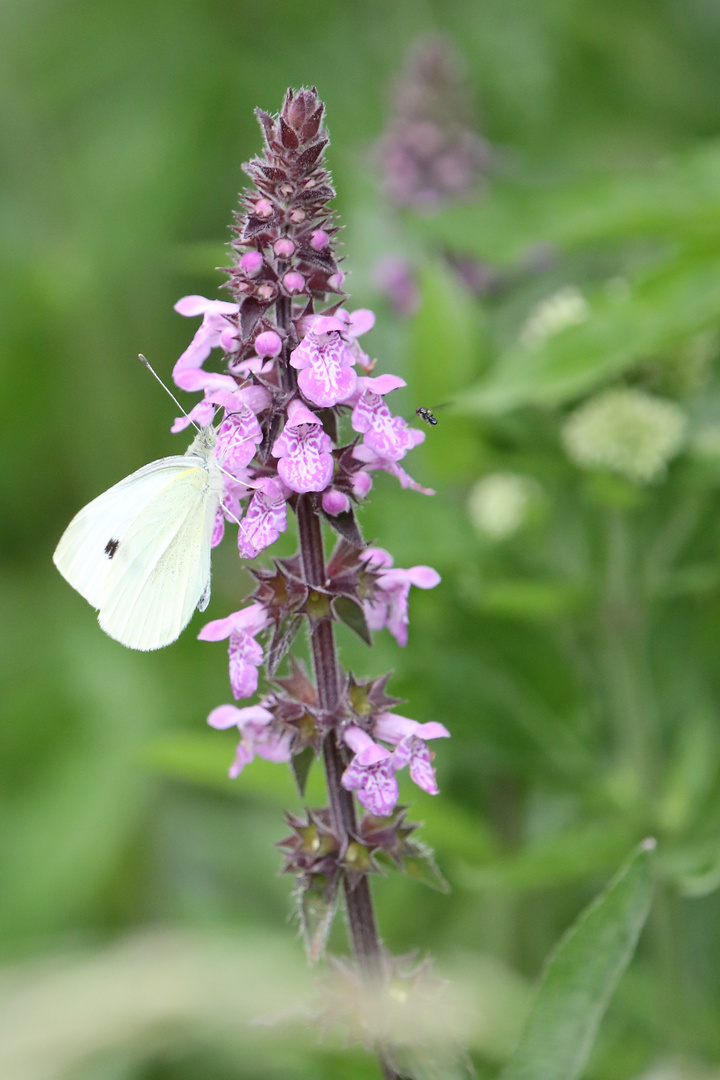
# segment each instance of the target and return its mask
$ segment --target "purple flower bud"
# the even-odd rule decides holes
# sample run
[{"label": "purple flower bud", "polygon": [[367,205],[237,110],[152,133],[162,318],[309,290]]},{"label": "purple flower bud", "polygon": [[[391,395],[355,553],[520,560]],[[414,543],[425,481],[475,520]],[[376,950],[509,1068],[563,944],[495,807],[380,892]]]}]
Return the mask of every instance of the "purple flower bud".
[{"label": "purple flower bud", "polygon": [[262,267],[264,260],[262,254],[256,251],[249,251],[242,256],[239,264],[242,269],[249,274],[254,274]]},{"label": "purple flower bud", "polygon": [[324,492],[322,499],[322,505],[325,512],[332,516],[347,512],[350,508],[351,504],[348,496],[334,488],[332,488]]},{"label": "purple flower bud", "polygon": [[270,302],[275,299],[278,294],[278,287],[272,282],[264,282],[257,288],[257,294],[260,299],[266,302]]},{"label": "purple flower bud", "polygon": [[327,233],[323,230],[315,230],[312,234],[311,241],[310,243],[312,248],[317,251],[321,251],[328,247],[330,239]]},{"label": "purple flower bud", "polygon": [[293,253],[295,249],[295,243],[288,237],[282,237],[277,240],[273,246],[273,250],[276,256],[283,258],[289,258]]},{"label": "purple flower bud", "polygon": [[272,358],[278,356],[282,349],[282,338],[274,331],[266,331],[259,334],[256,338],[254,344],[257,355],[262,358]]},{"label": "purple flower bud", "polygon": [[331,290],[335,292],[341,292],[345,277],[344,272],[339,271],[328,278],[328,285]]},{"label": "purple flower bud", "polygon": [[272,216],[274,212],[273,204],[268,199],[259,199],[255,205],[255,212],[258,217],[264,218],[268,218]]},{"label": "purple flower bud", "polygon": [[295,271],[291,271],[283,276],[283,284],[289,293],[301,293],[305,286],[305,279],[301,274]]}]

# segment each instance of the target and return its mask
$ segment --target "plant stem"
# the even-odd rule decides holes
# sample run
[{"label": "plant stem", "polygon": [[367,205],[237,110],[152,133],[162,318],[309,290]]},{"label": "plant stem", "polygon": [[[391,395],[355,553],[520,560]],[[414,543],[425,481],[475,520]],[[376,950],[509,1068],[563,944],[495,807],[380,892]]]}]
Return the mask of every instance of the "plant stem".
[{"label": "plant stem", "polygon": [[[376,983],[384,978],[383,956],[367,875],[362,875],[354,886],[345,876],[344,883],[345,903],[353,950],[360,972],[366,980]],[[319,705],[328,722],[339,718],[340,696],[340,683],[332,620],[329,614],[311,622],[311,643]],[[341,852],[345,852],[353,834],[358,831],[353,796],[340,783],[345,766],[335,727],[331,727],[323,743],[323,757],[331,810]],[[297,510],[301,558],[306,582],[309,587],[325,587],[325,568],[321,525],[310,494],[302,494],[298,500]],[[399,1076],[383,1048],[376,1047],[377,1054],[384,1080],[399,1080]]]}]

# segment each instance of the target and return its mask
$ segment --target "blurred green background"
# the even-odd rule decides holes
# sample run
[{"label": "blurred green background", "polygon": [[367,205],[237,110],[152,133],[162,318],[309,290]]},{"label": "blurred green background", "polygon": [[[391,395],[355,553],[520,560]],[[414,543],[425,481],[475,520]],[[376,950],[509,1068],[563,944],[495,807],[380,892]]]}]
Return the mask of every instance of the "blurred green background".
[{"label": "blurred green background", "polygon": [[[168,429],[176,410],[135,358],[142,350],[165,379],[196,328],[171,308],[187,292],[222,298],[224,244],[245,161],[261,148],[253,107],[277,111],[287,85],[315,84],[325,100],[351,302],[379,313],[365,348],[410,384],[391,405],[411,418],[417,406],[454,402],[405,465],[438,495],[429,500],[380,475],[362,523],[366,537],[391,550],[398,566],[430,563],[444,576],[437,591],[413,594],[408,648],[382,633],[371,651],[340,629],[344,661],[361,675],[395,669],[391,688],[414,719],[443,721],[454,737],[436,749],[441,798],[403,791],[453,891],[445,895],[396,874],[374,886],[383,936],[394,953],[431,950],[473,1003],[465,1037],[480,1076],[494,1076],[511,1049],[531,985],[552,945],[643,836],[658,837],[658,884],[648,927],[603,1026],[586,1075],[601,1080],[720,1077],[720,551],[720,5],[714,0],[449,0],[445,2],[184,0],[106,5],[86,0],[6,0],[0,8],[1,239],[0,294],[2,721],[0,728],[0,1072],[10,1080],[186,1080],[377,1075],[365,1052],[268,1027],[265,1040],[245,1020],[280,1012],[305,992],[302,947],[289,918],[291,881],[277,876],[284,810],[300,807],[287,770],[256,761],[235,784],[224,779],[234,740],[204,728],[208,710],[229,698],[225,650],[195,640],[201,616],[172,648],[148,655],[127,651],[101,633],[90,608],[55,572],[50,555],[77,508],[143,463],[181,449]],[[423,214],[395,210],[383,193],[377,144],[392,112],[391,92],[413,40],[434,30],[456,44],[492,160],[482,192]],[[649,418],[649,451],[619,428],[572,437],[567,423],[606,386],[672,407]],[[420,295],[419,311],[401,319],[378,287],[376,264],[385,255],[406,258]],[[235,611],[250,585],[228,542],[216,553],[210,619]],[[461,259],[490,273],[493,288],[469,288],[457,268]],[[660,461],[640,476],[637,453]]]}]

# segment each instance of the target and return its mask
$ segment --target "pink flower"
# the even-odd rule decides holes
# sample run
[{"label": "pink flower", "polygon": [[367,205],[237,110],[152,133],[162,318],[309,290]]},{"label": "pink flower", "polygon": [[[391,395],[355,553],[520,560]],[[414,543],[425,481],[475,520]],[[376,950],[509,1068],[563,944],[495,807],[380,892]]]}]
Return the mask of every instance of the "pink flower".
[{"label": "pink flower", "polygon": [[387,816],[392,812],[400,795],[395,773],[409,764],[410,777],[417,785],[430,794],[438,794],[434,770],[431,764],[432,756],[424,740],[450,736],[448,730],[438,722],[422,724],[405,717],[388,713],[381,713],[375,718],[374,733],[375,737],[396,746],[392,752],[381,746],[366,732],[353,724],[343,732],[343,740],[353,750],[355,755],[340,780],[347,790],[358,791],[358,801],[370,812],[379,816]]},{"label": "pink flower", "polygon": [[332,440],[322,429],[321,420],[296,398],[289,403],[287,421],[284,429],[273,445],[272,454],[278,458],[278,474],[288,488],[296,492],[323,491],[329,484],[333,474]]},{"label": "pink flower", "polygon": [[408,450],[425,440],[425,434],[417,429],[409,427],[406,421],[400,417],[393,417],[382,396],[392,390],[405,385],[405,381],[393,375],[383,375],[376,378],[362,377],[358,380],[358,388],[362,391],[354,406],[351,423],[354,430],[364,434],[363,444],[384,460],[397,461],[404,457]]},{"label": "pink flower", "polygon": [[354,393],[358,378],[353,368],[355,357],[341,335],[346,325],[335,317],[315,317],[310,329],[300,344],[290,355],[290,364],[300,371],[298,384],[304,396],[318,407],[329,407],[347,399]]},{"label": "pink flower", "polygon": [[385,459],[363,443],[354,448],[352,456],[356,459],[364,463],[364,470],[355,474],[355,484],[359,483],[362,476],[373,470],[381,470],[389,473],[398,479],[402,488],[409,488],[430,496],[435,494],[434,490],[420,485],[395,461]]},{"label": "pink flower", "polygon": [[204,626],[198,635],[198,640],[217,641],[229,638],[229,674],[231,686],[235,700],[252,696],[256,692],[258,685],[258,669],[263,661],[263,649],[255,639],[255,635],[271,623],[262,604],[257,603],[238,611],[222,619],[212,621]]},{"label": "pink flower", "polygon": [[348,791],[358,791],[358,800],[362,806],[370,812],[381,817],[388,816],[394,808],[399,798],[399,790],[395,772],[392,753],[379,745],[363,730],[353,725],[347,728],[343,734],[344,741],[356,753],[351,762],[342,775],[341,783]]},{"label": "pink flower", "polygon": [[434,588],[441,580],[440,576],[432,567],[420,565],[407,569],[392,569],[393,558],[382,548],[369,548],[364,555],[367,568],[379,573],[372,599],[364,601],[363,608],[368,626],[372,631],[387,628],[396,639],[400,646],[407,645],[408,629],[408,598],[411,585],[425,589]]},{"label": "pink flower", "polygon": [[231,471],[243,468],[249,464],[255,455],[257,445],[262,441],[263,435],[262,430],[254,412],[244,401],[238,400],[237,409],[227,413],[217,430],[217,442],[216,455],[223,467]]},{"label": "pink flower", "polygon": [[376,717],[374,731],[377,738],[395,745],[395,750],[393,754],[394,767],[399,770],[409,764],[409,773],[413,782],[428,793],[434,795],[439,793],[432,764],[432,754],[426,745],[425,740],[451,736],[446,728],[440,722],[430,722],[422,724],[397,714],[381,713]]},{"label": "pink flower", "polygon": [[279,734],[270,726],[274,718],[272,713],[261,705],[239,708],[233,705],[223,705],[213,709],[208,718],[208,723],[216,729],[223,730],[237,725],[242,737],[237,749],[234,760],[229,769],[229,776],[233,779],[239,776],[245,766],[257,756],[273,762],[288,762],[291,757],[291,737],[289,733]]},{"label": "pink flower", "polygon": [[191,343],[175,364],[173,371],[173,379],[179,388],[190,391],[204,388],[206,384],[199,370],[213,348],[221,347],[227,352],[231,352],[234,346],[236,330],[225,316],[238,314],[238,305],[229,302],[209,300],[199,295],[185,296],[175,304],[175,310],[182,315],[189,317],[203,315],[203,320]]},{"label": "pink flower", "polygon": [[281,481],[267,477],[254,481],[251,485],[255,490],[247,511],[241,522],[238,537],[238,545],[241,557],[250,559],[255,558],[258,553],[274,543],[287,526],[286,492]]}]

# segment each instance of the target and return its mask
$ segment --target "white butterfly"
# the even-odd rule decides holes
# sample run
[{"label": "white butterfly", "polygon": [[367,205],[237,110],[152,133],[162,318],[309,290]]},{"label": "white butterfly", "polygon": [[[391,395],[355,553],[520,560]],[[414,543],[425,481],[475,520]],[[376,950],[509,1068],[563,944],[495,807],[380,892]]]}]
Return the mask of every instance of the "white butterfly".
[{"label": "white butterfly", "polygon": [[158,649],[173,642],[188,623],[196,607],[203,612],[210,599],[211,543],[215,517],[223,492],[223,474],[215,455],[216,432],[210,425],[200,431],[184,456],[165,457],[141,468],[93,500],[74,517],[57,546],[53,559],[62,576],[99,611],[99,624],[104,631],[127,647],[142,650]]}]

